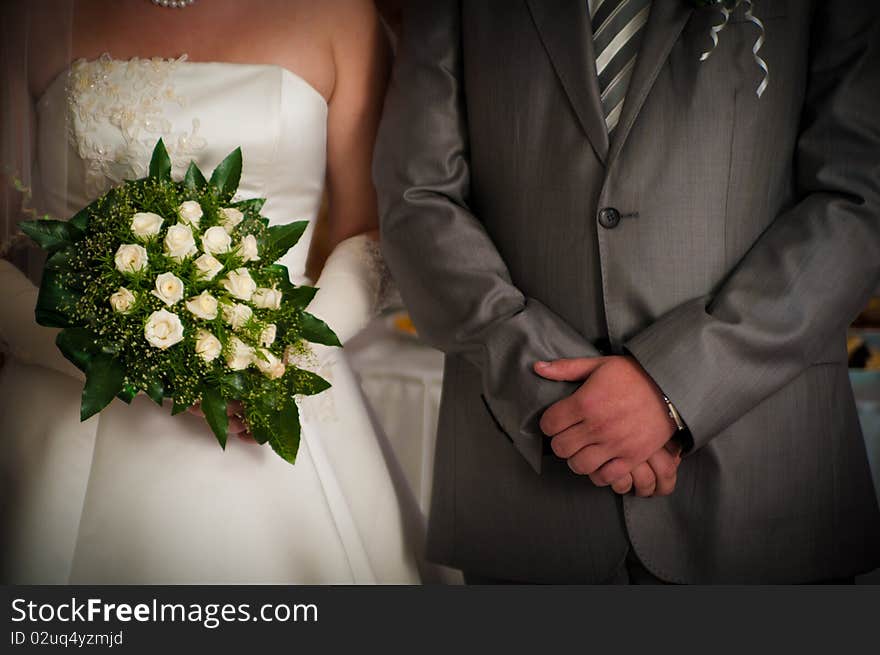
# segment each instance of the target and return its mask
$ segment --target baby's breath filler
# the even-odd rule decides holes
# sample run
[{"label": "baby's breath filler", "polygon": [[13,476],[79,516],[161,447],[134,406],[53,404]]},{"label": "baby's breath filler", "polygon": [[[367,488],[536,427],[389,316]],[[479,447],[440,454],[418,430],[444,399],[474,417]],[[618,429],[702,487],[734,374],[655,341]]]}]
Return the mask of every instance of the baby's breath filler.
[{"label": "baby's breath filler", "polygon": [[129,404],[140,391],[159,404],[170,398],[174,415],[199,402],[220,445],[225,447],[228,429],[227,402],[238,401],[244,405],[244,420],[257,442],[268,444],[287,461],[294,463],[299,444],[300,426],[295,397],[320,393],[331,385],[316,374],[296,367],[290,353],[307,351],[307,342],[339,346],[337,337],[323,321],[304,311],[317,289],[290,284],[287,268],[274,262],[296,244],[307,226],[306,220],[272,227],[260,213],[264,199],[234,200],[242,168],[241,149],[236,149],[215,170],[208,181],[193,162],[181,181],[171,180],[171,161],[161,139],[154,149],[148,176],[116,187],[66,221],[40,219],[21,223],[22,230],[49,254],[35,311],[38,324],[63,328],[56,341],[63,355],[86,373],[81,409],[82,421],[99,412],[116,397]]}]

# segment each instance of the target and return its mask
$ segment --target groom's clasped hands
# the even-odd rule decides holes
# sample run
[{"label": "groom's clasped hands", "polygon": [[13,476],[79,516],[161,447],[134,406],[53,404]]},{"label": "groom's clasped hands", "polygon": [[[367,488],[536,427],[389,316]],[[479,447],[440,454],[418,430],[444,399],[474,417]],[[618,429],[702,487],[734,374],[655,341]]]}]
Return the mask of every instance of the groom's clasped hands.
[{"label": "groom's clasped hands", "polygon": [[661,392],[650,377],[632,356],[607,356],[555,360],[550,362],[535,362],[534,369],[537,374],[551,381],[585,381],[573,394],[551,405],[544,413],[540,422],[541,431],[551,439],[551,448],[558,457],[566,459],[571,470],[580,475],[587,475],[596,486],[611,486],[616,493],[623,494],[633,490],[636,496],[668,495],[674,490],[678,466],[681,460],[681,449],[677,441],[671,438],[676,431]]}]

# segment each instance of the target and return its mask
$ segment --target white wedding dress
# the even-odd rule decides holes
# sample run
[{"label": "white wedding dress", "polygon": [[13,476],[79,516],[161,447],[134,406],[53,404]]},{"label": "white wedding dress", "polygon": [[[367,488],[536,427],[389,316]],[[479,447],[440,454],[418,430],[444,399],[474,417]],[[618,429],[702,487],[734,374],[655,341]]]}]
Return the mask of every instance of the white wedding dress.
[{"label": "white wedding dress", "polygon": [[[356,382],[338,350],[322,355],[333,385],[329,392],[301,401],[303,437],[296,464],[291,466],[269,448],[231,438],[224,453],[202,419],[187,413],[173,417],[141,395],[129,407],[118,401],[85,423],[78,421],[82,381],[63,374],[66,362],[35,361],[26,344],[0,370],[0,444],[4,482],[2,520],[5,581],[29,583],[297,583],[418,583],[416,560],[407,535],[404,505],[393,481]],[[244,166],[238,197],[266,197],[263,213],[274,223],[315,218],[321,205],[325,173],[327,102],[303,79],[282,67],[173,60],[113,60],[106,56],[97,61],[79,61],[53,82],[37,104],[37,165],[50,215],[67,218],[115,183],[145,175],[155,140],[162,136],[179,177],[191,159],[207,174],[236,146],[242,147]],[[311,228],[284,260],[296,282],[302,283]]]}]

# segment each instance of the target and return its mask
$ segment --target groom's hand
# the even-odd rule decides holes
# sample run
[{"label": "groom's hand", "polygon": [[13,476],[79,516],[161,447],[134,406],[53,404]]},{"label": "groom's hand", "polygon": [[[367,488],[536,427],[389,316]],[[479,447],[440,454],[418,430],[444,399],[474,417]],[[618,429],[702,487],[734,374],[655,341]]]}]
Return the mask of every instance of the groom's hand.
[{"label": "groom's hand", "polygon": [[665,496],[673,493],[676,483],[678,466],[681,461],[681,446],[676,440],[672,439],[659,450],[649,458],[647,462],[640,464],[630,473],[611,483],[611,488],[617,493],[623,495],[632,491],[637,497]]},{"label": "groom's hand", "polygon": [[557,360],[552,362],[537,362],[533,370],[546,379],[561,381],[586,381],[574,394],[555,403],[545,411],[540,422],[541,430],[552,439],[551,448],[556,455],[567,460],[570,468],[576,473],[589,476],[594,483],[600,486],[614,485],[616,491],[624,493],[630,477],[640,496],[651,486],[650,476],[659,474],[663,482],[655,482],[652,493],[667,492],[670,469],[670,453],[663,449],[676,430],[660,390],[635,359],[628,356],[611,356]]}]

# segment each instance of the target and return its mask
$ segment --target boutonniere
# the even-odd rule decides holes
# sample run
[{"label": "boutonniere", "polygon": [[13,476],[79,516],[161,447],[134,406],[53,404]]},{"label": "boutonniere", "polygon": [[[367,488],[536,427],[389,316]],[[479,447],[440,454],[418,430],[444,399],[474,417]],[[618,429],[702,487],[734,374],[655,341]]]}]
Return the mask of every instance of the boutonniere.
[{"label": "boutonniere", "polygon": [[713,44],[707,51],[703,52],[700,58],[701,62],[707,60],[719,43],[719,34],[724,30],[733,11],[740,5],[745,5],[745,18],[754,24],[761,31],[752,48],[753,57],[756,63],[763,72],[763,78],[756,90],[756,95],[760,98],[768,85],[769,69],[766,63],[759,54],[765,40],[765,30],[762,21],[754,15],[754,8],[755,0],[689,0],[696,8],[703,8],[708,7],[717,9],[721,15],[721,20],[711,28],[710,35]]}]

